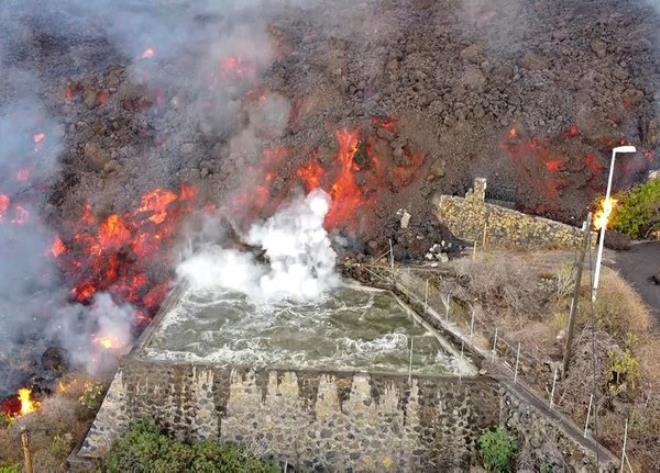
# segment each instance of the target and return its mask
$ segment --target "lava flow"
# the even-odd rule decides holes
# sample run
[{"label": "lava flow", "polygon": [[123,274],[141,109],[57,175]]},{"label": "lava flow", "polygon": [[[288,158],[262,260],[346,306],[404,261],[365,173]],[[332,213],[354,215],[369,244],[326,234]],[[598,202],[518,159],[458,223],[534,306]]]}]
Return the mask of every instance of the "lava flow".
[{"label": "lava flow", "polygon": [[[140,204],[135,210],[122,214],[112,214],[99,221],[93,214],[89,205],[84,207],[80,220],[74,224],[75,232],[70,238],[56,237],[50,251],[65,274],[75,281],[71,294],[72,299],[80,303],[89,303],[97,292],[107,291],[119,302],[128,302],[139,308],[138,319],[153,315],[171,287],[170,259],[166,252],[184,215],[191,211],[196,192],[192,187],[184,186],[178,193],[158,188],[146,193],[141,197]],[[99,345],[104,347],[109,343],[99,338]]]}]

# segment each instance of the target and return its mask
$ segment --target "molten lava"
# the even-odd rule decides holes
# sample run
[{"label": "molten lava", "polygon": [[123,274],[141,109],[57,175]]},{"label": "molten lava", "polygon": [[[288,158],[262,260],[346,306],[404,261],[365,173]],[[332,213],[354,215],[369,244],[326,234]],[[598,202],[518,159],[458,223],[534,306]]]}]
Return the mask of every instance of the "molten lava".
[{"label": "molten lava", "polygon": [[[153,315],[169,290],[171,278],[168,249],[182,218],[190,212],[196,196],[196,189],[185,185],[178,194],[168,190],[158,188],[146,193],[141,197],[139,206],[133,211],[122,214],[110,214],[99,222],[94,215],[90,205],[85,205],[79,222],[72,225],[75,230],[72,237],[64,239],[58,236],[54,241],[50,250],[63,272],[75,281],[70,293],[73,299],[81,303],[88,303],[100,291],[109,291],[118,302],[129,302],[139,309],[136,316],[141,322],[145,315],[141,310]],[[102,348],[111,343],[103,337],[96,341]]]},{"label": "molten lava", "polygon": [[594,218],[594,227],[597,231],[603,228],[607,229],[608,224],[610,216],[618,201],[612,197],[602,200],[600,207],[596,212]]}]

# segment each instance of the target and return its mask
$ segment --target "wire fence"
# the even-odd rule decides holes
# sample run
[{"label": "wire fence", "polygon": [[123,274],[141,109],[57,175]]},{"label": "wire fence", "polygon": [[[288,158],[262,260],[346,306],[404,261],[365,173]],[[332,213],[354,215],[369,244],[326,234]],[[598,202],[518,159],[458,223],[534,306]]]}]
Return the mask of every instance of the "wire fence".
[{"label": "wire fence", "polygon": [[[593,393],[582,401],[570,400],[557,388],[561,378],[561,362],[549,362],[549,356],[538,348],[523,347],[520,341],[512,340],[492,321],[487,320],[482,308],[478,305],[467,303],[452,296],[450,284],[443,285],[442,278],[445,271],[429,268],[400,268],[390,259],[390,266],[363,266],[370,274],[383,283],[392,285],[430,319],[434,319],[442,328],[461,341],[461,357],[464,349],[479,354],[493,374],[521,386],[541,400],[553,411],[571,413],[571,417],[581,417],[585,423],[580,428],[585,438],[591,438],[597,419],[598,406]],[[634,471],[626,453],[626,446],[628,435],[628,420],[620,432],[623,445],[620,461],[620,471]],[[660,391],[651,388],[649,397],[659,396]],[[411,361],[414,347],[411,342]]]}]

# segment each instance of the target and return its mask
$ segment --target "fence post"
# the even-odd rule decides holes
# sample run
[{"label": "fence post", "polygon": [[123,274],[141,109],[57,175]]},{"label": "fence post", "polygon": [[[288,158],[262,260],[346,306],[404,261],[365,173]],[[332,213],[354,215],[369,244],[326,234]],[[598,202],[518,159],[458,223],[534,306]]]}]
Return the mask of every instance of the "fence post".
[{"label": "fence post", "polygon": [[550,395],[550,409],[552,409],[554,404],[554,396],[557,378],[557,368],[556,366],[553,372],[553,380],[552,387]]},{"label": "fence post", "polygon": [[24,457],[24,473],[33,473],[32,455],[30,447],[30,438],[29,433],[26,427],[22,425],[20,432],[21,441]]},{"label": "fence post", "polygon": [[518,372],[519,366],[520,349],[521,345],[519,341],[518,345],[516,359],[515,368],[514,379],[514,383],[517,383]]},{"label": "fence post", "polygon": [[429,287],[429,281],[427,278],[426,282],[425,295],[425,316],[428,312],[428,305]]},{"label": "fence post", "polygon": [[620,473],[624,473],[624,468],[626,457],[627,436],[628,426],[628,419],[626,419],[625,424],[624,431],[624,435],[622,451],[620,469]]},{"label": "fence post", "polygon": [[570,308],[568,329],[566,336],[562,365],[562,378],[566,377],[570,360],[575,328],[576,313],[578,309],[579,293],[586,254],[590,247],[592,214],[589,213],[583,227],[584,231],[582,246],[577,263],[575,278],[575,285]]},{"label": "fence post", "polygon": [[394,270],[394,258],[392,240],[390,239],[388,240],[389,244],[390,262],[390,263],[392,278],[393,282],[395,281]]},{"label": "fence post", "polygon": [[408,384],[411,385],[411,375],[412,371],[413,355],[414,341],[414,337],[411,336],[410,351],[409,359],[408,380]]},{"label": "fence post", "polygon": [[496,327],[494,336],[494,340],[493,345],[491,362],[493,362],[494,364],[496,354],[496,350],[498,334],[498,328]]},{"label": "fence post", "polygon": [[451,292],[449,292],[447,296],[446,313],[446,320],[447,324],[449,321],[449,317],[451,306],[451,300],[452,300],[451,296]]},{"label": "fence post", "polygon": [[590,398],[585,425],[583,436],[587,437],[588,428],[593,400],[593,392],[590,396]]}]

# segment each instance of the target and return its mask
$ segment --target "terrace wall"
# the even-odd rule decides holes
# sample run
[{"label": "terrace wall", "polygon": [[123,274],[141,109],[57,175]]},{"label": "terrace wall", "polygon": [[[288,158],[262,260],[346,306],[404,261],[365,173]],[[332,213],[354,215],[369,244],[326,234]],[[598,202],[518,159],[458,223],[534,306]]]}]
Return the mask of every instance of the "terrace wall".
[{"label": "terrace wall", "polygon": [[568,249],[579,248],[582,237],[581,229],[576,227],[547,219],[528,215],[508,208],[485,202],[486,180],[478,177],[474,182],[474,186],[464,197],[443,195],[436,198],[436,215],[441,224],[445,224],[456,237],[469,241],[476,241],[478,245],[482,245],[485,231],[487,244],[496,247],[503,247],[527,249]]},{"label": "terrace wall", "polygon": [[[160,363],[128,358],[117,373],[94,424],[72,463],[72,470],[104,456],[113,440],[126,430],[131,421],[146,416],[153,417],[181,439],[210,438],[242,444],[263,457],[281,461],[306,471],[404,472],[425,471],[464,471],[477,460],[477,440],[483,429],[505,422],[534,441],[533,448],[543,453],[546,447],[562,453],[563,461],[581,471],[597,471],[591,452],[574,442],[531,406],[511,395],[505,386],[490,378],[414,377],[409,385],[407,376],[378,374],[326,373],[303,371],[253,371],[214,366]],[[531,448],[531,444],[523,438],[523,448]]]}]

